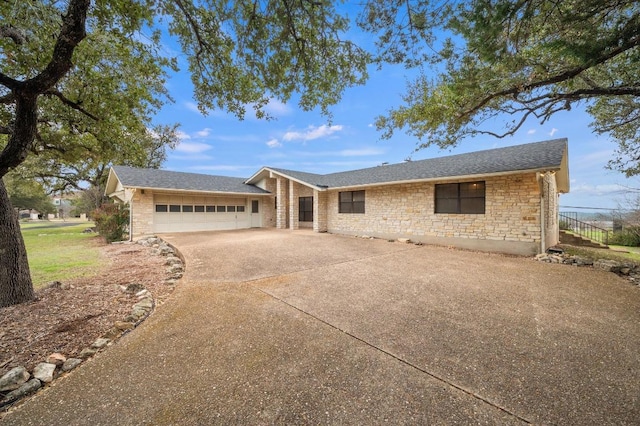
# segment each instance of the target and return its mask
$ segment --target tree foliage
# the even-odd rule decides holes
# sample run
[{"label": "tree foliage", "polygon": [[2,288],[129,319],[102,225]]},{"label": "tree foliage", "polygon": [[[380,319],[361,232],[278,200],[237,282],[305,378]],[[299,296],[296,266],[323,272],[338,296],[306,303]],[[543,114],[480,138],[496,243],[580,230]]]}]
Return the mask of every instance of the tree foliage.
[{"label": "tree foliage", "polygon": [[[622,2],[615,0],[569,0],[560,2],[541,0],[475,0],[467,2],[374,1],[368,2],[369,13],[360,20],[363,28],[381,34],[379,61],[391,61],[412,66],[424,64],[424,72],[410,83],[403,104],[377,119],[377,125],[387,138],[400,127],[421,139],[421,147],[435,144],[441,147],[453,146],[464,137],[486,134],[501,138],[513,134],[531,117],[543,123],[559,111],[567,111],[582,103],[593,118],[592,125],[594,132],[610,134],[619,144],[618,155],[609,165],[630,175],[640,173],[640,7],[637,2]],[[502,130],[494,126],[506,116]],[[386,4],[381,13],[380,4]]]},{"label": "tree foliage", "polygon": [[41,184],[32,179],[24,179],[13,173],[11,173],[5,176],[5,182],[10,201],[14,208],[21,209],[35,210],[44,215],[55,212],[55,207],[52,203],[47,193]]}]

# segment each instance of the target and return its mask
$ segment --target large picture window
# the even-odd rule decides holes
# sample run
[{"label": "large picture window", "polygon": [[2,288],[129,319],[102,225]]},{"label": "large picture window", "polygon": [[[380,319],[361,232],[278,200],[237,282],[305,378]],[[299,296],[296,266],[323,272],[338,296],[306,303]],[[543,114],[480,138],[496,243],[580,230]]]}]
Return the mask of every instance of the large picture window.
[{"label": "large picture window", "polygon": [[365,191],[364,190],[360,191],[348,191],[339,193],[339,213],[365,213]]},{"label": "large picture window", "polygon": [[313,197],[299,197],[299,222],[313,222]]},{"label": "large picture window", "polygon": [[470,214],[485,214],[485,181],[445,184],[435,184],[435,213]]}]

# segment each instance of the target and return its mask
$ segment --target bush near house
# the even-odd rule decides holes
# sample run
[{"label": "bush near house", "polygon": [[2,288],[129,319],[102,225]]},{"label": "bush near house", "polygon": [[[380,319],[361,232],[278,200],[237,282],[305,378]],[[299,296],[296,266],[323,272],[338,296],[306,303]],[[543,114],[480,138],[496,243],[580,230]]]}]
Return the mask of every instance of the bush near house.
[{"label": "bush near house", "polygon": [[636,247],[640,246],[640,226],[634,226],[632,227],[626,227],[620,231],[616,231],[611,234],[610,233],[609,242],[610,245],[618,245],[632,247]]},{"label": "bush near house", "polygon": [[99,234],[109,243],[117,241],[123,241],[128,232],[129,220],[129,209],[120,204],[103,204],[100,208],[96,209],[92,214],[93,219],[96,224],[96,228]]}]

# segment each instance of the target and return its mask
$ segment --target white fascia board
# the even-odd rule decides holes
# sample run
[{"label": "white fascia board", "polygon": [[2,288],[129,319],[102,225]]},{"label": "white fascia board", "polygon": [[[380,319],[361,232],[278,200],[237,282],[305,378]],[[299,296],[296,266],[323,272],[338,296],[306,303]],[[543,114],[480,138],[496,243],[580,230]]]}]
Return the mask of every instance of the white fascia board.
[{"label": "white fascia board", "polygon": [[153,187],[146,187],[138,186],[137,189],[141,189],[153,191],[155,193],[178,193],[183,194],[187,193],[198,194],[225,195],[243,196],[247,197],[256,196],[260,197],[263,196],[268,196],[273,195],[269,192],[263,193],[255,193],[233,192],[209,191],[202,190],[186,189],[165,188]]}]

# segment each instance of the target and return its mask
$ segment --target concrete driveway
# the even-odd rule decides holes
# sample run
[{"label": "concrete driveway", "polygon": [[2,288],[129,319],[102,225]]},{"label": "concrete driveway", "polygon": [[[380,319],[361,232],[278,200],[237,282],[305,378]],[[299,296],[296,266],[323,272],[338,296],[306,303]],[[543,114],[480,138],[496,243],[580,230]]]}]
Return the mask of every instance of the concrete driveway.
[{"label": "concrete driveway", "polygon": [[637,424],[640,417],[640,289],[612,274],[584,268],[539,263],[529,259],[299,231],[249,230],[245,231],[165,235],[185,256],[188,270],[173,297],[134,332],[4,418],[5,424],[116,424],[120,425],[293,424]]}]

